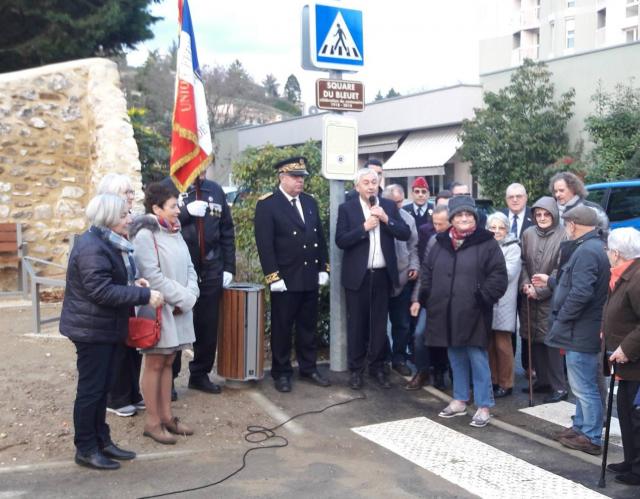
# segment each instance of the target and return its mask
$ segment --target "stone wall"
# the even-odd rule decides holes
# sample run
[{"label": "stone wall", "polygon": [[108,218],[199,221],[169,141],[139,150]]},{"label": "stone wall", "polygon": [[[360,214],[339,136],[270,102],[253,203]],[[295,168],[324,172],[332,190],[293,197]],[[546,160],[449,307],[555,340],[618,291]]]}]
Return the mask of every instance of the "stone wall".
[{"label": "stone wall", "polygon": [[[17,222],[22,223],[27,255],[65,265],[68,257],[69,243],[73,234],[81,233],[88,226],[83,211],[102,177],[109,172],[125,173],[131,178],[139,200],[142,196],[138,152],[126,110],[126,102],[120,86],[116,63],[105,59],[85,59],[0,75],[0,223]],[[5,268],[0,270],[0,287],[6,289],[15,285],[15,270]]]}]

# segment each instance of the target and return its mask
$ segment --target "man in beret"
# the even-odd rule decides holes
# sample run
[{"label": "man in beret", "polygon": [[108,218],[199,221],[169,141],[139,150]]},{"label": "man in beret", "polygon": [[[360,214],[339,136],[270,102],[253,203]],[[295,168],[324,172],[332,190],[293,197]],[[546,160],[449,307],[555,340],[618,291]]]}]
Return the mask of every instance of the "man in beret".
[{"label": "man in beret", "polygon": [[[545,342],[548,346],[565,350],[569,385],[576,398],[576,412],[572,426],[558,433],[555,438],[564,446],[594,455],[601,454],[601,439],[603,416],[602,401],[598,386],[599,361],[601,354],[600,331],[603,307],[607,297],[610,269],[603,242],[596,228],[598,224],[598,213],[591,206],[579,205],[562,215],[566,231],[573,247],[568,261],[561,266],[555,278],[542,274],[534,274],[532,284],[537,287],[548,285],[553,292],[551,303],[551,327],[545,338]],[[557,394],[558,400],[566,399],[566,392]]]},{"label": "man in beret", "polygon": [[428,183],[424,177],[417,177],[412,184],[412,193],[413,203],[406,204],[403,209],[412,215],[415,220],[417,229],[418,228],[431,221],[431,216],[433,212],[433,206],[429,201],[430,192]]},{"label": "man in beret", "polygon": [[316,363],[317,352],[316,339],[319,287],[327,284],[329,279],[328,254],[317,203],[313,197],[303,192],[305,178],[308,174],[305,157],[292,157],[279,162],[275,165],[280,184],[273,192],[261,197],[256,206],[254,225],[256,243],[263,272],[271,294],[271,339],[272,361],[271,372],[277,391],[290,393],[292,369],[291,362],[292,331],[295,324],[295,345],[300,377],[322,387],[330,386],[329,381],[317,370]]}]

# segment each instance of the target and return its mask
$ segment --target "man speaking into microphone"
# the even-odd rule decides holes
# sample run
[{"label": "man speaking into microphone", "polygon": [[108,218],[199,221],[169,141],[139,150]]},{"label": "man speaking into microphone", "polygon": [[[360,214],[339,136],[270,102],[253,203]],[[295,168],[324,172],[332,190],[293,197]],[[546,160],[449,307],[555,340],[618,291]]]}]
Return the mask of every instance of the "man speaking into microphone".
[{"label": "man speaking into microphone", "polygon": [[335,237],[335,244],[344,251],[341,281],[345,291],[347,314],[347,347],[348,367],[351,372],[349,386],[357,391],[363,387],[363,370],[368,365],[370,375],[384,388],[390,388],[390,383],[384,369],[388,305],[389,296],[392,285],[398,285],[398,277],[394,238],[405,242],[410,236],[410,229],[400,216],[395,203],[378,197],[379,180],[376,171],[365,167],[357,172],[355,180],[355,189],[358,195],[339,206]]}]

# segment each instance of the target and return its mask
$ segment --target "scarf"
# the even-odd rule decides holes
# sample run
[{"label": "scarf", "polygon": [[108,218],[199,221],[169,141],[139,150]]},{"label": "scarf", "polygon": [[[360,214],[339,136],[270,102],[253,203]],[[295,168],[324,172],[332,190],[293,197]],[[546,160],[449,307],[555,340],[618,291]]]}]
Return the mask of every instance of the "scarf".
[{"label": "scarf", "polygon": [[451,238],[452,244],[454,250],[458,250],[463,244],[465,239],[471,235],[476,231],[476,227],[468,231],[458,231],[456,228],[452,226],[449,233]]},{"label": "scarf", "polygon": [[137,272],[133,255],[134,249],[132,244],[124,237],[107,228],[92,226],[90,230],[98,234],[100,238],[112,247],[121,253],[127,273],[128,286],[134,284]]},{"label": "scarf", "polygon": [[180,232],[181,228],[181,226],[179,220],[178,221],[177,219],[175,223],[172,223],[161,217],[157,216],[156,217],[160,226],[164,228],[169,232],[171,233],[175,233]]},{"label": "scarf", "polygon": [[635,259],[631,259],[611,268],[610,271],[611,273],[609,286],[611,291],[613,291],[617,283],[621,277],[624,272],[635,262]]}]

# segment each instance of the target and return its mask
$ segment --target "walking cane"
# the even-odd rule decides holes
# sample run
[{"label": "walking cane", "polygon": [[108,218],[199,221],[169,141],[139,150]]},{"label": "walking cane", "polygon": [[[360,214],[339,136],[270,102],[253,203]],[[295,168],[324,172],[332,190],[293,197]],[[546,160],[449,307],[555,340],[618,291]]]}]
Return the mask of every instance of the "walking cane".
[{"label": "walking cane", "polygon": [[532,368],[532,352],[531,331],[530,308],[530,299],[527,295],[527,326],[528,348],[528,360],[529,366],[528,370],[529,392],[529,407],[533,407],[533,391]]},{"label": "walking cane", "polygon": [[609,440],[612,411],[614,389],[617,366],[617,364],[614,360],[611,367],[611,372],[608,397],[607,412],[605,424],[605,435],[604,446],[602,456],[602,462],[600,479],[599,480],[598,487],[603,488],[605,487],[605,478],[607,459]]}]

